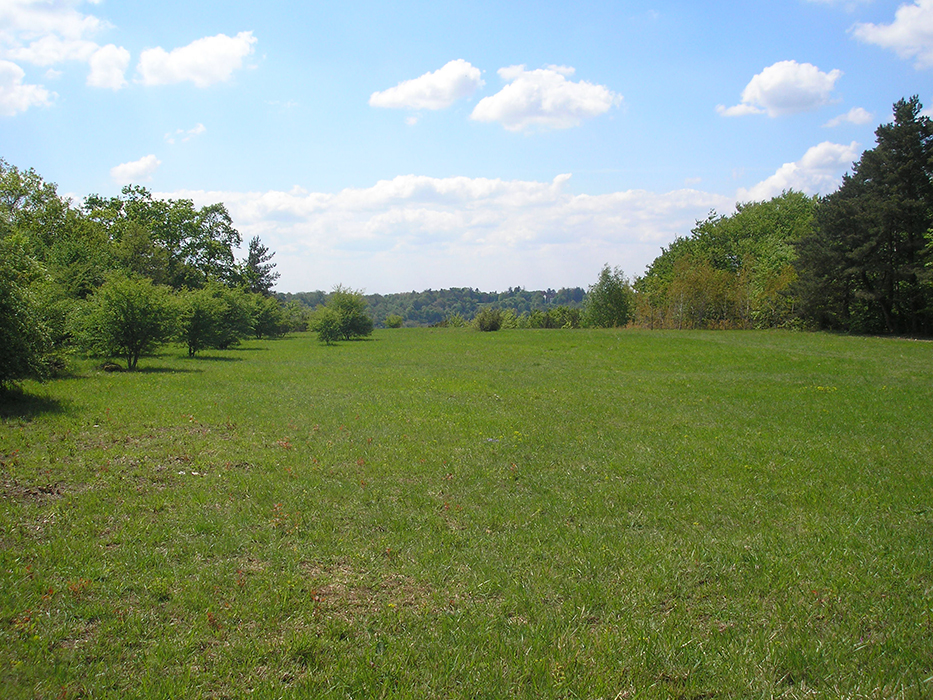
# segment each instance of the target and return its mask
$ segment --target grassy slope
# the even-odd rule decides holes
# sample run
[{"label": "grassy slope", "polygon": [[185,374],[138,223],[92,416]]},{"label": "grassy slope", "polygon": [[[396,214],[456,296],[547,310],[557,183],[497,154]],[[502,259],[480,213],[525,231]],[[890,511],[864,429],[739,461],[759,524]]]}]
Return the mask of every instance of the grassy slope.
[{"label": "grassy slope", "polygon": [[143,696],[374,697],[768,697],[775,696],[926,697],[933,690],[933,345],[906,341],[776,333],[561,331],[472,332],[405,329],[377,332],[373,341],[321,347],[308,336],[260,343],[190,361],[176,353],[142,360],[140,373],[102,374],[88,366],[79,377],[29,389],[39,398],[4,404],[0,434],[0,683],[11,697]]}]

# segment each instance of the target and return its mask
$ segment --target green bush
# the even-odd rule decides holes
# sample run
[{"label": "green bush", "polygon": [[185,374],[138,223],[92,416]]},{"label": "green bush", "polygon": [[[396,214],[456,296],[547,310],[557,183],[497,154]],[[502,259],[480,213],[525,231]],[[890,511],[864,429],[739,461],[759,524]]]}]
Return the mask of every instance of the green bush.
[{"label": "green bush", "polygon": [[313,331],[317,333],[319,341],[328,345],[331,345],[342,337],[340,318],[334,309],[324,306],[319,306],[312,316],[308,327]]},{"label": "green bush", "polygon": [[114,275],[78,309],[75,321],[76,335],[80,344],[92,355],[108,358],[121,357],[126,359],[128,370],[135,370],[141,355],[152,351],[174,335],[176,320],[176,303],[167,287],[154,285],[150,280],[143,278],[132,278],[119,273]]},{"label": "green bush", "polygon": [[474,319],[474,324],[477,329],[484,332],[498,331],[502,326],[505,319],[502,310],[498,308],[486,307],[479,311]]},{"label": "green bush", "polygon": [[403,319],[401,315],[395,314],[389,314],[385,320],[385,326],[388,328],[400,328],[403,323]]},{"label": "green bush", "polygon": [[0,388],[21,379],[44,376],[48,367],[48,354],[50,350],[50,337],[40,304],[35,292],[43,272],[41,267],[26,253],[22,242],[11,236],[0,240]]}]

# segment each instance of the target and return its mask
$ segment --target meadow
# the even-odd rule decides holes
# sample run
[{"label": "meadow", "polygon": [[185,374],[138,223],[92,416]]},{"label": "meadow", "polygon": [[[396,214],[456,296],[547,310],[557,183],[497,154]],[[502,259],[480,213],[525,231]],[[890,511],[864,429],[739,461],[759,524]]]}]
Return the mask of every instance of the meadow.
[{"label": "meadow", "polygon": [[104,373],[98,361],[78,360],[72,376],[36,385],[0,402],[0,683],[4,698],[240,698],[923,698],[933,696],[933,343],[804,333],[577,330],[475,332],[461,329],[378,330],[370,340],[325,346],[306,334],[188,357],[180,347],[140,360],[140,371]]}]

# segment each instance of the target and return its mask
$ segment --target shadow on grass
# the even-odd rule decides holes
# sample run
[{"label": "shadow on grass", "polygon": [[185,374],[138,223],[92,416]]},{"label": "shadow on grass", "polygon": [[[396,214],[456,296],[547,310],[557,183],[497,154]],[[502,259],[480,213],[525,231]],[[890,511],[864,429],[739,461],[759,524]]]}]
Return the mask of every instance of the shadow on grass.
[{"label": "shadow on grass", "polygon": [[200,355],[200,354],[194,357],[186,356],[180,359],[183,361],[200,362],[242,362],[244,358],[236,357],[219,356],[211,355]]},{"label": "shadow on grass", "polygon": [[0,419],[19,418],[29,419],[46,414],[64,414],[70,409],[69,405],[65,402],[45,396],[40,396],[23,391],[19,386],[6,389],[0,389]]},{"label": "shadow on grass", "polygon": [[186,373],[202,373],[204,370],[196,368],[182,368],[150,366],[143,366],[131,371],[124,369],[119,371],[128,374],[163,374]]}]

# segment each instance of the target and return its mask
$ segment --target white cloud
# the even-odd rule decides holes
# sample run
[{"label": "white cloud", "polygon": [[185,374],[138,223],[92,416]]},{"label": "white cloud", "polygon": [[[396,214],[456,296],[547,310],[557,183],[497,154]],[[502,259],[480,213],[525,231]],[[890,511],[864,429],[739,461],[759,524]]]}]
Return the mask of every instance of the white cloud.
[{"label": "white cloud", "polygon": [[326,193],[302,190],[254,192],[184,191],[157,195],[192,199],[198,205],[224,201],[244,239],[257,235],[277,253],[277,269],[284,275],[278,288],[290,291],[328,289],[339,282],[386,293],[410,288],[417,269],[418,284],[436,287],[479,286],[492,290],[499,280],[511,280],[530,287],[587,284],[594,280],[601,265],[607,261],[639,274],[676,235],[684,235],[713,208],[725,210],[735,204],[733,199],[688,188],[665,193],[634,190],[598,195],[576,195],[565,191],[570,175],[560,175],[548,182],[459,177],[440,178],[406,175],[378,182],[371,187]]},{"label": "white cloud", "polygon": [[118,184],[123,185],[150,180],[153,174],[162,163],[153,155],[148,155],[136,161],[121,164],[112,168],[110,172],[112,179]]},{"label": "white cloud", "polygon": [[12,62],[0,60],[0,116],[12,116],[27,110],[30,106],[49,106],[56,95],[39,85],[23,84],[25,73],[19,66]]},{"label": "white cloud", "polygon": [[858,125],[862,125],[870,123],[874,120],[874,115],[861,107],[851,108],[847,113],[838,116],[827,122],[823,127],[836,127],[846,123]]},{"label": "white cloud", "polygon": [[200,88],[205,88],[215,83],[229,80],[233,73],[242,67],[244,59],[253,52],[253,45],[257,41],[250,30],[231,37],[222,34],[197,40],[186,46],[167,52],[160,47],[142,51],[137,69],[142,83],[148,85],[162,85],[190,81]]},{"label": "white cloud", "polygon": [[468,97],[485,84],[481,77],[481,71],[464,60],[458,59],[449,62],[437,71],[427,73],[417,78],[401,82],[396,86],[380,92],[374,92],[369,99],[369,105],[376,107],[418,110],[424,109],[435,110],[447,108],[459,99]]},{"label": "white cloud", "polygon": [[92,41],[81,39],[67,39],[54,34],[48,34],[24,46],[7,50],[6,55],[11,58],[41,66],[48,66],[68,61],[74,61],[87,62],[98,48],[97,44]]},{"label": "white cloud", "polygon": [[94,87],[107,88],[115,90],[119,90],[127,84],[124,76],[130,61],[130,52],[123,48],[110,44],[97,50],[89,59],[90,72],[87,79],[87,85]]},{"label": "white cloud", "polygon": [[102,47],[91,38],[112,26],[96,17],[79,12],[76,7],[81,4],[80,0],[58,0],[54,2],[36,2],[32,0],[5,0],[0,7],[0,56],[40,66],[49,66],[48,76],[60,77],[61,71],[50,67],[69,61],[91,64],[87,82],[89,86],[119,89],[126,84],[123,75],[129,62],[129,52],[112,44]]},{"label": "white cloud", "polygon": [[798,162],[786,163],[767,179],[749,189],[740,189],[736,198],[740,201],[764,201],[780,195],[783,191],[792,189],[809,194],[827,194],[839,186],[842,175],[858,157],[859,144],[854,141],[847,145],[825,142],[810,148]]},{"label": "white cloud", "polygon": [[899,57],[906,59],[915,59],[915,67],[921,69],[933,67],[933,0],[915,0],[914,4],[906,4],[899,7],[895,14],[895,20],[889,25],[878,25],[870,23],[858,23],[852,29],[853,34],[862,41],[895,51]]},{"label": "white cloud", "polygon": [[622,102],[622,96],[610,91],[607,87],[583,81],[574,82],[567,79],[574,74],[574,68],[555,66],[529,71],[522,65],[500,68],[498,72],[503,80],[509,83],[498,94],[482,99],[472,112],[471,119],[486,122],[499,122],[509,131],[519,131],[532,127],[560,129],[578,126],[584,119],[600,115]]},{"label": "white cloud", "polygon": [[775,63],[753,77],[744,90],[740,104],[727,108],[722,105],[717,106],[717,112],[724,116],[740,116],[766,113],[770,117],[774,117],[814,110],[830,103],[835,83],[842,75],[841,70],[833,70],[828,73],[822,72],[814,65],[790,60]]},{"label": "white cloud", "polygon": [[57,0],[53,2],[38,2],[34,0],[4,0],[0,5],[0,38],[4,43],[16,45],[47,35],[55,35],[67,40],[78,40],[95,34],[111,26],[97,17],[80,13],[76,8],[82,0]]},{"label": "white cloud", "polygon": [[184,129],[179,129],[174,132],[167,133],[165,136],[165,141],[170,144],[174,144],[179,136],[182,143],[186,142],[206,132],[206,128],[203,124],[199,123],[194,128],[186,130]]}]

